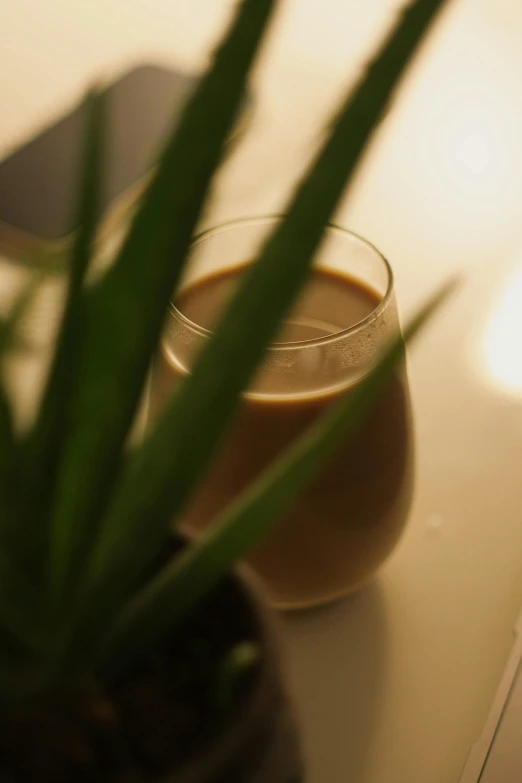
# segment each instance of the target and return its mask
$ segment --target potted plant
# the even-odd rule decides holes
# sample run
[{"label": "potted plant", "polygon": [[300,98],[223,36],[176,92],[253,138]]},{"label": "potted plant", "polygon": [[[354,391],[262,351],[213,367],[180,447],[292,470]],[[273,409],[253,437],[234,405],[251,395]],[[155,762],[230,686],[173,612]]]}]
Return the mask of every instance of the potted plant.
[{"label": "potted plant", "polygon": [[[275,653],[270,620],[248,583],[228,574],[232,566],[271,525],[342,439],[355,431],[404,351],[400,334],[354,393],[337,405],[250,488],[204,536],[187,546],[171,537],[171,528],[225,433],[241,391],[245,388],[280,320],[304,280],[323,231],[370,136],[383,115],[395,84],[444,0],[416,0],[409,7],[338,114],[324,144],[290,202],[286,216],[261,251],[191,373],[167,405],[157,424],[139,444],[130,446],[128,438],[168,306],[243,91],[248,72],[274,6],[274,0],[244,0],[208,73],[203,77],[164,150],[112,264],[100,274],[89,274],[98,220],[98,191],[103,168],[103,94],[91,93],[79,203],[79,227],[74,238],[65,306],[48,375],[35,418],[22,433],[16,430],[4,382],[0,389],[0,781],[58,782],[81,781],[175,781],[182,783],[288,783],[302,779]],[[24,304],[20,301],[0,327],[2,357],[6,356]],[[406,341],[413,337],[447,292],[436,293],[404,331]]]}]

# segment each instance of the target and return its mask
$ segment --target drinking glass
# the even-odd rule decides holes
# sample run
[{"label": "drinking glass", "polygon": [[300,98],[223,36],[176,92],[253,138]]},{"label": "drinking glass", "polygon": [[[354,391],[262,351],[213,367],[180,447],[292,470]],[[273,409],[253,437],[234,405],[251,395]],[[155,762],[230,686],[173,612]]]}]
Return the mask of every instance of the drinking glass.
[{"label": "drinking glass", "polygon": [[[262,365],[241,401],[239,412],[210,470],[189,503],[181,526],[191,535],[203,529],[341,395],[350,394],[372,366],[383,344],[400,329],[391,268],[382,255],[368,242],[336,226],[329,226],[313,264],[313,271],[373,297],[371,307],[360,321],[342,326],[334,292],[325,307],[329,318],[310,318],[297,307],[288,315],[280,338],[268,347]],[[331,601],[357,588],[374,574],[396,545],[406,523],[412,492],[411,421],[406,369],[403,361],[356,436],[345,442],[316,478],[247,559],[264,584],[271,604],[281,608],[307,607]],[[254,258],[259,247],[281,218],[242,219],[207,231],[195,240],[183,279],[171,307],[151,383],[151,416],[155,418],[174,386],[190,370],[201,344],[211,336],[207,319],[199,323],[184,312],[184,295],[212,279],[232,279]]]}]

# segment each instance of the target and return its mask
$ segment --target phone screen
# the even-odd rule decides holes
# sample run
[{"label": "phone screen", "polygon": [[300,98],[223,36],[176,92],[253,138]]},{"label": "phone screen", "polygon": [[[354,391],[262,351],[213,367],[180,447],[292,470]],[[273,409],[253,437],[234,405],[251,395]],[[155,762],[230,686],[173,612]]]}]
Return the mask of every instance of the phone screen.
[{"label": "phone screen", "polygon": [[[74,215],[85,114],[85,106],[80,106],[0,163],[0,222],[38,238],[51,240],[60,239],[74,229]],[[154,66],[143,66],[131,71],[107,88],[108,98],[108,119],[107,158],[102,207],[107,207],[149,169],[164,133],[182,108],[187,95],[195,83],[195,77]]]}]

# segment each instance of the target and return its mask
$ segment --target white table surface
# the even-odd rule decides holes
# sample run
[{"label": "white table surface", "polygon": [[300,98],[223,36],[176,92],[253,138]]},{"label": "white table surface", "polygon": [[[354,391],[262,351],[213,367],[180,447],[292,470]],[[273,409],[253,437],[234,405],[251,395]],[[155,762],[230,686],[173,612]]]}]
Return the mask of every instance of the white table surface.
[{"label": "white table surface", "polygon": [[[353,597],[325,609],[283,618],[290,679],[302,724],[312,783],[456,783],[473,740],[478,736],[511,645],[513,625],[522,604],[522,144],[522,4],[517,0],[455,0],[417,64],[336,220],[368,237],[387,254],[396,272],[399,302],[405,313],[438,281],[459,269],[466,277],[465,287],[412,352],[410,365],[417,437],[417,487],[409,527],[399,548],[371,586]],[[198,69],[232,5],[228,0],[0,0],[0,156],[74,100],[89,78],[118,72],[137,61],[152,59]],[[322,118],[388,23],[395,0],[285,0],[258,72],[256,112],[249,136],[232,156],[221,176],[208,222],[278,210],[320,136]],[[1,269],[0,295],[11,274]]]}]

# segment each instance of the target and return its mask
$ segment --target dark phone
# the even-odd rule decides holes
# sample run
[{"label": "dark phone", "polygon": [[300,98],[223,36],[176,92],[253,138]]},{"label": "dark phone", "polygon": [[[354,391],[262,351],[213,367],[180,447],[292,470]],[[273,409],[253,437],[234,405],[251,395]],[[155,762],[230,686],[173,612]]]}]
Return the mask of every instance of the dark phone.
[{"label": "dark phone", "polygon": [[[45,240],[57,240],[69,234],[74,228],[73,219],[85,108],[81,105],[0,163],[0,222],[22,233]],[[196,81],[196,77],[154,66],[142,66],[131,71],[108,87],[108,122],[110,130],[107,147],[107,169],[104,182],[103,207],[107,207],[143,175],[154,161],[153,157],[164,134]]]}]

